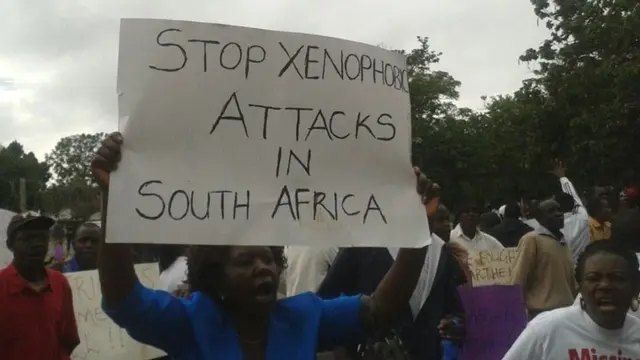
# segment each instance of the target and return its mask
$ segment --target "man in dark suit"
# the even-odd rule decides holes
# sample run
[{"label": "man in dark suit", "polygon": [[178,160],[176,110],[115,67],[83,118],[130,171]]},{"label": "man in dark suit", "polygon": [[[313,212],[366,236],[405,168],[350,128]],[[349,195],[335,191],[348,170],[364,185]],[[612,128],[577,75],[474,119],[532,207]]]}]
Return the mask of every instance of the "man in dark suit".
[{"label": "man in dark suit", "polygon": [[496,238],[505,247],[517,247],[520,239],[527,233],[533,230],[532,228],[520,220],[522,212],[519,206],[516,202],[511,202],[505,205],[504,217],[501,222],[501,223],[489,230],[487,233]]}]

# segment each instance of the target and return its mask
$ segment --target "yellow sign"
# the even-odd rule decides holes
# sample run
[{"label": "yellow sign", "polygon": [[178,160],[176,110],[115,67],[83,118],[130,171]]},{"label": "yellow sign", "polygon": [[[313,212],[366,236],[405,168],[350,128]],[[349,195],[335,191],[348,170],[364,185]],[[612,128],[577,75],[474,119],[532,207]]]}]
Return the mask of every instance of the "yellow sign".
[{"label": "yellow sign", "polygon": [[472,274],[474,286],[499,285],[506,285],[510,284],[512,271],[517,257],[517,248],[506,248],[502,250],[488,250],[475,253],[469,252],[469,263]]}]

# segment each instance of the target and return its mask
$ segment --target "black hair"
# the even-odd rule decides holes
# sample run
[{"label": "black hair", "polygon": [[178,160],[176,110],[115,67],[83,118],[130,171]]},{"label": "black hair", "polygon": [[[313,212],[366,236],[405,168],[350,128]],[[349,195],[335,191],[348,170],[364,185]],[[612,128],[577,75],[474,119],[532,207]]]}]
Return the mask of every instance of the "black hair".
[{"label": "black hair", "polygon": [[576,205],[576,203],[572,195],[564,192],[558,192],[555,196],[555,200],[557,201],[560,206],[560,211],[564,213],[571,212],[573,211]]},{"label": "black hair", "polygon": [[456,213],[456,219],[459,219],[460,216],[465,213],[471,213],[480,215],[482,212],[481,207],[477,205],[477,204],[473,202],[470,202],[465,204],[458,208],[458,210]]},{"label": "black hair", "polygon": [[460,219],[463,214],[476,214],[479,216],[482,212],[480,207],[473,203],[468,203],[456,209],[457,210],[454,217],[454,223],[459,223]]},{"label": "black hair", "polygon": [[508,203],[505,206],[504,214],[504,218],[509,219],[519,219],[522,215],[522,211],[520,207],[517,202],[513,201]]},{"label": "black hair", "polygon": [[549,201],[553,201],[557,202],[557,200],[556,199],[552,197],[552,198],[543,199],[537,202],[531,211],[531,216],[532,214],[533,218],[539,221],[541,217],[545,217],[546,213],[545,211],[541,209],[541,205]]},{"label": "black hair", "polygon": [[479,222],[480,226],[485,228],[486,229],[490,229],[499,224],[501,220],[499,215],[492,211],[489,211],[484,213],[480,215],[479,220]]},{"label": "black hair", "polygon": [[431,232],[433,232],[435,226],[434,223],[436,221],[442,221],[442,219],[447,219],[449,222],[451,219],[451,214],[446,206],[441,203],[442,204],[439,204],[434,214],[428,217],[428,220]]},{"label": "black hair", "polygon": [[618,256],[625,260],[629,272],[636,282],[640,277],[640,265],[636,254],[627,249],[618,242],[610,240],[605,240],[601,241],[593,242],[588,245],[578,259],[575,270],[575,277],[578,284],[582,284],[584,273],[584,268],[587,260],[594,255],[602,253],[607,253]]},{"label": "black hair", "polygon": [[596,217],[604,208],[604,201],[608,200],[601,197],[592,196],[587,199],[587,210],[588,214],[592,217]]},{"label": "black hair", "polygon": [[74,238],[77,236],[80,230],[80,229],[84,228],[95,229],[99,231],[100,231],[101,227],[97,224],[93,222],[84,222],[77,227],[74,234]]},{"label": "black hair", "polygon": [[[231,246],[200,246],[191,246],[188,251],[187,270],[187,282],[190,292],[200,291],[215,300],[220,300],[220,284],[224,277],[224,267],[227,263]],[[275,264],[282,270],[286,269],[287,265],[287,260],[284,251],[284,247],[270,246],[272,252],[274,257]]]}]

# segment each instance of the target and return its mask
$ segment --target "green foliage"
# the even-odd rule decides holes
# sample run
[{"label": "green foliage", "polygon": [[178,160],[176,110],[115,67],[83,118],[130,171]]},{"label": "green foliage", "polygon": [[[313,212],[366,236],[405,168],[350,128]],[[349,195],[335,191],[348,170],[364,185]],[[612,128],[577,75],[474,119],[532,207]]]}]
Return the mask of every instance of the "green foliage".
[{"label": "green foliage", "polygon": [[103,133],[97,133],[93,134],[80,134],[70,136],[60,139],[52,151],[45,156],[45,160],[54,174],[55,174],[54,183],[59,186],[64,186],[75,185],[82,183],[89,185],[93,183],[92,176],[90,170],[90,162],[101,141],[107,136]]},{"label": "green foliage", "polygon": [[[565,1],[556,0],[532,0],[534,12],[552,34],[538,48],[525,50],[520,59],[536,69],[533,78],[523,81],[522,87],[512,94],[485,99],[485,110],[478,112],[457,106],[459,82],[447,72],[435,70],[441,54],[431,49],[427,38],[418,37],[418,47],[407,53],[413,136],[412,160],[443,186],[443,201],[451,207],[470,201],[489,201],[508,198],[535,197],[548,190],[543,179],[551,159],[559,157],[569,166],[569,175],[576,185],[586,186],[600,184],[623,186],[639,180],[640,152],[636,142],[640,137],[640,7],[636,0]],[[86,217],[98,210],[97,191],[92,182],[88,163],[105,134],[76,134],[62,139],[46,158],[46,163],[56,176],[53,184],[38,198],[48,178],[47,166],[38,162],[32,154],[25,154],[17,142],[0,151],[0,206],[16,210],[15,188],[20,177],[27,177],[30,207],[41,205],[54,212],[70,207],[77,216]]]},{"label": "green foliage", "polygon": [[41,193],[44,189],[46,183],[49,179],[50,175],[47,165],[38,161],[32,152],[25,153],[22,145],[15,141],[0,149],[0,208],[7,209],[16,212],[20,212],[20,199],[19,195],[20,179],[24,177],[26,184],[26,201],[27,209],[36,209],[40,207]]},{"label": "green foliage", "polygon": [[66,209],[70,210],[72,217],[85,220],[99,210],[99,191],[93,181],[90,169],[90,163],[101,141],[107,136],[103,132],[93,134],[81,134],[69,136],[61,139],[56,145],[51,153],[46,155],[46,161],[55,175],[54,182],[47,189],[43,195],[43,206],[48,212],[57,214]]},{"label": "green foliage", "polygon": [[64,185],[52,185],[47,188],[42,195],[42,209],[51,214],[61,214],[67,211],[71,219],[76,219],[82,221],[88,220],[90,216],[100,210],[99,198],[100,194],[99,188],[95,186],[89,185],[82,181],[76,181],[76,182]]},{"label": "green foliage", "polygon": [[411,93],[414,163],[424,168],[434,179],[443,184],[445,203],[454,207],[462,202],[538,196],[549,191],[543,179],[551,159],[559,157],[568,165],[572,180],[583,187],[599,184],[622,186],[639,180],[640,154],[636,142],[640,135],[640,7],[636,1],[618,0],[565,2],[561,1],[532,0],[535,13],[552,34],[538,49],[527,49],[519,60],[531,63],[536,68],[535,77],[524,81],[522,87],[513,94],[486,99],[485,110],[479,113],[454,106],[460,84],[447,73],[432,70],[432,65],[438,63],[440,54],[429,49],[427,38],[418,38],[420,46],[408,54]]},{"label": "green foliage", "polygon": [[528,49],[520,59],[524,61],[537,61],[539,68],[532,82],[543,91],[546,100],[540,108],[547,116],[540,124],[539,137],[547,146],[552,139],[558,143],[553,149],[556,155],[562,156],[574,171],[574,175],[586,183],[588,178],[599,183],[609,183],[619,186],[631,181],[637,181],[640,156],[635,140],[640,134],[640,22],[640,8],[637,1],[621,0],[583,1],[575,2],[532,0],[535,13],[551,32],[551,36],[537,49]]}]

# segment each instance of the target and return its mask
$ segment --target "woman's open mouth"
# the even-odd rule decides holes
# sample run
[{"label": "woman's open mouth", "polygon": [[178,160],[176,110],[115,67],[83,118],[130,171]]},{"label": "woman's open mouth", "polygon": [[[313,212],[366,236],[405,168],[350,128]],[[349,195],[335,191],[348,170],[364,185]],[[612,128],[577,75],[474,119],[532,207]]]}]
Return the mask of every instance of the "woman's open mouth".
[{"label": "woman's open mouth", "polygon": [[607,297],[603,297],[596,300],[596,304],[601,311],[614,311],[618,310],[618,307],[616,303],[613,298]]},{"label": "woman's open mouth", "polygon": [[276,287],[275,282],[270,281],[266,281],[257,285],[255,291],[255,298],[259,301],[271,301],[275,298],[276,294]]}]

